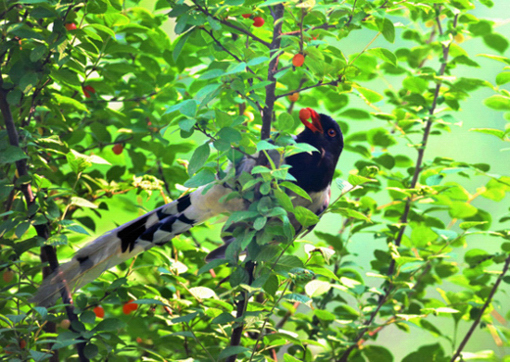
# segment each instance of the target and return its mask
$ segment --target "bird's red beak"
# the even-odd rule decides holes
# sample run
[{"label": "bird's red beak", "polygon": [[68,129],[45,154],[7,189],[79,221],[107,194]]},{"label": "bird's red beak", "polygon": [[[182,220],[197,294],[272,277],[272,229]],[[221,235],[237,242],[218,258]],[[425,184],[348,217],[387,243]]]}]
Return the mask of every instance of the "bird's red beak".
[{"label": "bird's red beak", "polygon": [[[320,116],[317,112],[310,108],[305,108],[300,110],[299,116],[301,121],[304,125],[306,127],[315,133],[316,132],[324,133],[320,120]],[[312,118],[312,123],[308,122],[308,118]]]}]

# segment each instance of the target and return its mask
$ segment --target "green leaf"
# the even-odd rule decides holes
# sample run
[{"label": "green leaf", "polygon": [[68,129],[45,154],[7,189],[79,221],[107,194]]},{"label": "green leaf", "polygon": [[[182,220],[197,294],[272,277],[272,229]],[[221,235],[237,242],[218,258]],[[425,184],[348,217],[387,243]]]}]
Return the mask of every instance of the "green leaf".
[{"label": "green leaf", "polygon": [[340,116],[357,120],[366,119],[370,119],[370,113],[364,110],[358,109],[348,109],[339,114],[341,115]]},{"label": "green leaf", "polygon": [[336,208],[332,210],[333,213],[337,213],[342,215],[346,217],[362,220],[369,222],[371,222],[370,218],[369,218],[363,214],[355,210],[348,208]]},{"label": "green leaf", "polygon": [[319,221],[319,217],[314,213],[308,209],[302,206],[296,206],[294,209],[294,214],[298,222],[305,228],[314,225]]},{"label": "green leaf", "polygon": [[367,133],[367,140],[371,145],[375,146],[379,146],[385,149],[397,143],[395,139],[386,128],[376,128],[370,129]]},{"label": "green leaf", "polygon": [[263,289],[269,294],[273,296],[275,296],[279,286],[278,279],[278,277],[272,273],[273,274],[270,274],[268,278],[264,284]]},{"label": "green leaf", "polygon": [[297,256],[291,255],[283,255],[278,261],[278,262],[275,267],[279,269],[284,270],[290,271],[291,269],[298,268],[303,268],[304,266],[302,261]]},{"label": "green leaf", "polygon": [[110,28],[106,26],[96,23],[93,23],[86,25],[103,32],[107,34],[113,38],[115,38],[115,32]]},{"label": "green leaf", "polygon": [[215,179],[215,173],[208,169],[202,169],[196,174],[185,182],[183,186],[190,188],[195,188],[209,183],[214,181]]},{"label": "green leaf", "polygon": [[395,39],[395,29],[392,21],[385,17],[377,20],[377,25],[380,32],[381,32],[385,39],[391,43],[394,43]]},{"label": "green leaf", "polygon": [[280,206],[289,212],[293,212],[294,210],[293,204],[291,198],[284,192],[278,189],[274,189],[274,194]]},{"label": "green leaf", "polygon": [[231,356],[244,353],[250,351],[250,349],[246,347],[240,346],[229,346],[223,350],[222,351],[219,355],[218,358],[220,359],[224,359],[230,356]]},{"label": "green leaf", "polygon": [[194,312],[183,316],[171,319],[171,322],[175,324],[180,323],[187,323],[202,314],[203,313],[198,312]]},{"label": "green leaf", "polygon": [[284,187],[290,190],[296,194],[312,202],[312,200],[308,193],[300,187],[294,183],[288,182],[289,181],[284,181],[279,184],[279,186]]},{"label": "green leaf", "polygon": [[510,65],[510,58],[505,57],[496,55],[488,54],[482,54],[478,55],[480,56],[494,60],[504,63],[508,65]]},{"label": "green leaf", "polygon": [[177,61],[186,42],[191,34],[191,32],[188,32],[180,37],[177,42],[173,49],[172,56],[174,61]]},{"label": "green leaf", "polygon": [[253,228],[258,231],[259,230],[263,229],[266,224],[268,218],[261,216],[254,220]]},{"label": "green leaf", "polygon": [[420,224],[413,228],[411,234],[411,239],[414,245],[418,247],[425,247],[428,243],[432,242],[438,238],[438,235],[429,227],[423,224]]},{"label": "green leaf", "polygon": [[189,162],[188,167],[188,174],[190,175],[194,175],[207,161],[209,157],[210,153],[210,147],[208,143],[205,143],[197,148],[194,152]]},{"label": "green leaf", "polygon": [[510,97],[501,95],[494,95],[490,97],[486,99],[485,99],[483,103],[488,107],[494,109],[502,111],[510,111]]},{"label": "green leaf", "polygon": [[335,314],[332,313],[326,310],[316,309],[314,311],[314,315],[321,320],[326,321],[334,321],[336,318]]},{"label": "green leaf", "polygon": [[28,157],[23,150],[19,147],[9,145],[8,144],[6,148],[1,150],[0,155],[0,164],[2,164],[15,163],[15,162],[23,159],[27,159]]},{"label": "green leaf", "polygon": [[286,353],[285,353],[283,357],[283,361],[286,362],[302,362],[302,360],[300,360]]},{"label": "green leaf", "polygon": [[39,45],[37,45],[34,49],[33,48],[30,54],[30,61],[34,62],[34,63],[41,59],[45,54],[47,50],[47,49],[46,45],[42,44]]},{"label": "green leaf", "polygon": [[86,105],[72,98],[61,95],[57,93],[53,93],[53,96],[56,102],[59,106],[68,106],[80,111],[84,111],[88,113],[88,109]]},{"label": "green leaf", "polygon": [[316,297],[323,294],[327,292],[331,289],[331,285],[329,282],[318,280],[313,280],[311,281],[305,285],[305,290],[306,294],[310,297]]},{"label": "green leaf", "polygon": [[264,57],[259,57],[252,59],[249,62],[248,60],[247,66],[254,66],[265,62],[269,60],[269,59],[270,58],[262,56]]},{"label": "green leaf", "polygon": [[293,302],[297,302],[305,304],[311,303],[310,302],[313,300],[309,297],[301,294],[295,293],[289,293],[291,294],[286,294],[283,298],[289,301]]},{"label": "green leaf", "polygon": [[294,120],[290,114],[286,112],[282,112],[278,117],[277,126],[280,131],[286,131],[291,129],[294,125]]},{"label": "green leaf", "polygon": [[444,352],[440,343],[435,343],[437,344],[423,346],[419,347],[417,351],[409,354],[401,362],[424,362],[437,361],[441,361],[445,360],[445,356]]},{"label": "green leaf", "polygon": [[234,63],[234,65],[229,68],[232,68],[223,75],[226,75],[236,74],[238,73],[245,72],[246,68],[246,63],[242,62],[240,63]]},{"label": "green leaf", "polygon": [[118,319],[114,318],[109,318],[102,320],[93,330],[94,332],[105,331],[116,331],[124,327],[125,323]]},{"label": "green leaf", "polygon": [[68,162],[75,173],[78,174],[82,172],[87,168],[91,166],[92,166],[92,162],[90,162],[89,157],[78,152],[74,150],[71,150],[66,156]]},{"label": "green leaf", "polygon": [[354,174],[349,174],[348,181],[349,184],[353,186],[356,186],[361,185],[368,182],[377,182],[377,180]]},{"label": "green leaf", "polygon": [[499,34],[495,33],[490,33],[483,36],[483,39],[486,45],[491,48],[501,53],[504,53],[507,48],[508,48],[509,44],[508,40],[503,36]]},{"label": "green leaf", "polygon": [[140,305],[156,305],[167,306],[167,304],[159,300],[153,299],[139,299],[132,302],[132,303]]},{"label": "green leaf", "polygon": [[206,287],[202,287],[201,286],[197,287],[189,288],[189,292],[196,298],[201,299],[206,299],[217,298],[216,293],[211,289]]},{"label": "green leaf", "polygon": [[186,100],[181,103],[179,109],[180,112],[185,115],[189,117],[195,117],[197,109],[197,102],[193,99],[189,99],[191,100]]},{"label": "green leaf", "polygon": [[96,209],[98,206],[95,204],[83,198],[78,197],[74,196],[76,197],[71,197],[70,201],[70,205],[74,205],[82,207]]},{"label": "green leaf", "polygon": [[404,88],[405,88],[414,93],[422,94],[422,93],[426,91],[428,87],[428,83],[425,79],[415,76],[411,76],[404,79],[402,84]]},{"label": "green leaf", "polygon": [[206,272],[219,266],[227,263],[228,261],[225,259],[215,259],[203,266],[198,270],[197,275],[200,275]]},{"label": "green leaf", "polygon": [[241,141],[242,140],[242,136],[240,132],[236,129],[231,127],[224,127],[218,132],[217,136],[218,138],[226,141],[231,144],[235,144]]},{"label": "green leaf", "polygon": [[495,136],[502,140],[504,140],[505,136],[505,131],[496,129],[488,128],[472,128],[468,131],[471,131],[483,133]]},{"label": "green leaf", "polygon": [[372,90],[362,87],[358,86],[354,88],[359,91],[368,103],[376,103],[384,99],[384,96]]},{"label": "green leaf", "polygon": [[457,218],[462,219],[467,218],[473,216],[477,214],[478,209],[472,205],[465,202],[459,201],[453,201],[450,207],[449,212],[450,216],[453,218]]},{"label": "green leaf", "polygon": [[99,351],[98,347],[94,344],[89,342],[90,343],[87,343],[84,349],[84,353],[85,355],[88,359],[92,359],[97,356],[97,355]]},{"label": "green leaf", "polygon": [[503,73],[499,73],[496,77],[496,84],[499,85],[503,85],[510,82],[510,72],[501,72]]},{"label": "green leaf", "polygon": [[372,345],[368,345],[362,350],[362,354],[367,358],[368,362],[393,362],[394,358],[391,352],[387,348],[380,346]]},{"label": "green leaf", "polygon": [[476,222],[472,221],[474,222],[463,222],[459,224],[459,227],[464,230],[468,230],[468,229],[481,225],[489,223],[486,221]]},{"label": "green leaf", "polygon": [[385,61],[395,66],[397,66],[397,58],[390,50],[383,48],[373,48],[368,50],[368,52],[373,54],[384,61]]}]

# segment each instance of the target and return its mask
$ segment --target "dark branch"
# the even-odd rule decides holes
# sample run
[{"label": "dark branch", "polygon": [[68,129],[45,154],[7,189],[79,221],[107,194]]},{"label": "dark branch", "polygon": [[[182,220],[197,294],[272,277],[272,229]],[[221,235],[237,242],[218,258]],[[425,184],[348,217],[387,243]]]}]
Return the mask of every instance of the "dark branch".
[{"label": "dark branch", "polygon": [[270,56],[271,60],[269,64],[268,75],[268,80],[272,82],[266,86],[266,93],[265,106],[262,113],[262,122],[261,139],[266,139],[270,137],[272,119],[274,106],[276,99],[275,93],[276,85],[276,80],[274,76],[276,74],[279,60],[279,55],[274,54],[278,52],[281,44],[281,38],[283,21],[282,21],[284,10],[283,4],[276,5],[274,10],[275,16],[275,24],[273,32],[273,38],[270,47]]},{"label": "dark branch", "polygon": [[[9,139],[9,145],[20,148],[18,133],[15,126],[10,107],[7,101],[7,97],[8,91],[3,89],[3,81],[0,73],[0,110],[3,116]],[[49,245],[45,245],[41,247],[41,260],[43,263],[48,262],[50,266],[51,272],[43,270],[44,278],[59,268],[59,264],[54,247]],[[70,322],[79,320],[74,311],[73,302],[68,288],[61,288],[61,294],[63,302],[67,305],[66,310]],[[28,210],[35,203],[35,197],[32,191],[30,182],[21,184],[21,190],[25,198]],[[49,238],[50,232],[48,224],[40,224],[34,226],[38,236],[46,240]],[[16,161],[16,167],[20,177],[28,175],[27,164],[26,159]],[[81,361],[84,362],[88,361],[84,353],[86,342],[77,343],[77,351]]]}]

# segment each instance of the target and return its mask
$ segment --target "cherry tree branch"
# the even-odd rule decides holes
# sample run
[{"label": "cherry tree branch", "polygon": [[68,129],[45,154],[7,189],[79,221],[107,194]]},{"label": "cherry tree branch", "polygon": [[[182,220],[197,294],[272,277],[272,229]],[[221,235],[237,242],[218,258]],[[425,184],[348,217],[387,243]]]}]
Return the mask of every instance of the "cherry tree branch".
[{"label": "cherry tree branch", "polygon": [[268,75],[267,79],[272,83],[266,86],[266,93],[265,106],[262,112],[262,122],[261,139],[266,139],[270,137],[271,123],[272,121],[274,105],[276,100],[275,92],[276,88],[276,80],[275,75],[278,69],[279,55],[275,54],[280,50],[282,30],[284,9],[283,4],[279,4],[274,7],[274,24],[273,37],[270,46],[270,56],[271,60],[268,69]]},{"label": "cherry tree branch", "polygon": [[209,16],[220,23],[238,31],[248,36],[254,40],[266,46],[266,47],[270,47],[270,43],[267,42],[260,38],[256,36],[252,33],[238,26],[237,26],[226,20],[218,18],[211,13],[205,8],[198,4],[196,0],[192,0],[193,4],[197,7],[197,9],[206,15]]},{"label": "cherry tree branch", "polygon": [[502,271],[491,290],[489,295],[480,311],[478,316],[466,334],[455,353],[451,358],[450,362],[455,362],[460,355],[462,351],[471,337],[479,323],[485,311],[488,307],[492,300],[494,295],[496,292],[501,282],[507,273],[510,266],[510,256],[508,256],[505,261],[505,263]]},{"label": "cherry tree branch", "polygon": [[[429,116],[426,123],[420,147],[418,149],[418,153],[414,173],[411,181],[410,188],[413,189],[417,184],[419,176],[422,170],[423,158],[433,122],[433,116],[437,106],[437,101],[439,97],[440,89],[442,82],[438,81],[435,88],[432,104],[429,110]],[[406,227],[411,206],[412,197],[407,197],[406,204],[400,222],[402,225],[395,241],[396,247],[400,246]],[[445,72],[447,64],[451,42],[446,46],[442,43],[443,53],[443,60],[438,75],[443,76]],[[395,261],[393,258],[387,275],[392,275],[395,267]],[[436,21],[438,25],[439,33],[442,37],[443,33],[439,17],[436,17]],[[458,19],[458,14],[456,14],[453,23],[453,28],[456,28]]]},{"label": "cherry tree branch", "polygon": [[[8,91],[3,89],[3,79],[0,73],[0,110],[3,117],[8,135],[10,145],[16,147],[20,148],[18,132],[17,132],[11,110],[7,100]],[[43,270],[44,278],[59,268],[59,264],[55,249],[50,245],[45,245],[41,247],[40,259],[43,263],[48,262],[50,266],[51,272]],[[61,294],[63,302],[67,304],[66,309],[67,314],[70,321],[78,321],[78,317],[74,312],[73,302],[68,288],[61,288]],[[25,198],[28,210],[32,209],[36,202],[30,183],[26,182],[21,185],[21,190]],[[49,224],[34,225],[38,236],[46,240],[50,237]],[[28,172],[26,159],[16,161],[16,167],[20,177],[28,175]],[[87,342],[79,342],[76,346],[80,361],[84,362],[88,361],[83,352]],[[58,356],[54,353],[52,359],[58,360]],[[55,328],[52,332],[56,332]]]},{"label": "cherry tree branch", "polygon": [[[205,28],[201,28],[201,30],[202,30],[208,34],[214,42],[239,63],[243,62],[240,58],[227,49],[214,35],[212,31],[210,31]],[[256,75],[256,74],[251,68],[247,66],[246,69],[250,72],[255,75],[258,80],[263,81],[263,79],[257,76]]]}]

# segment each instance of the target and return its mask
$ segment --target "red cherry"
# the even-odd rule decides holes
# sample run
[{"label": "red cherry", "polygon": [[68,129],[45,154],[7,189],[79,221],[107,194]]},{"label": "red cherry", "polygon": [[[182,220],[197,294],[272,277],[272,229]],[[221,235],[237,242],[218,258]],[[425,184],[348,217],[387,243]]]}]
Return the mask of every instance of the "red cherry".
[{"label": "red cherry", "polygon": [[91,86],[89,85],[81,87],[86,98],[90,98],[91,97],[91,93],[96,93],[96,90]]},{"label": "red cherry", "polygon": [[69,319],[65,319],[60,322],[60,327],[64,329],[69,329],[71,325],[71,323]]},{"label": "red cherry", "polygon": [[299,93],[294,93],[288,96],[289,101],[293,102],[297,102],[299,98]]},{"label": "red cherry", "polygon": [[69,31],[76,30],[77,28],[76,24],[74,23],[67,23],[66,25],[65,23],[65,28]]},{"label": "red cherry", "polygon": [[115,144],[112,149],[112,151],[115,153],[113,154],[120,155],[123,151],[123,145],[121,144]]},{"label": "red cherry", "polygon": [[4,282],[8,283],[12,281],[14,277],[14,272],[12,270],[8,269],[6,270],[5,270],[2,276],[4,281]]},{"label": "red cherry", "polygon": [[250,18],[252,14],[242,14],[242,17],[246,19]]},{"label": "red cherry", "polygon": [[302,120],[306,120],[310,118],[311,116],[311,112],[308,108],[304,108],[299,111],[299,118]]},{"label": "red cherry", "polygon": [[131,300],[129,301],[123,305],[123,313],[127,315],[134,311],[136,311],[138,307],[138,304],[133,303],[132,304],[133,300]]},{"label": "red cherry", "polygon": [[304,57],[302,54],[297,54],[293,57],[292,62],[292,64],[296,67],[301,67],[304,63],[305,58]]},{"label": "red cherry", "polygon": [[105,314],[105,312],[102,306],[96,306],[93,310],[94,314],[95,312],[96,317],[100,318],[104,318]]},{"label": "red cherry", "polygon": [[254,20],[253,25],[253,26],[258,27],[262,27],[264,25],[265,21],[262,17],[256,17],[252,20]]}]

